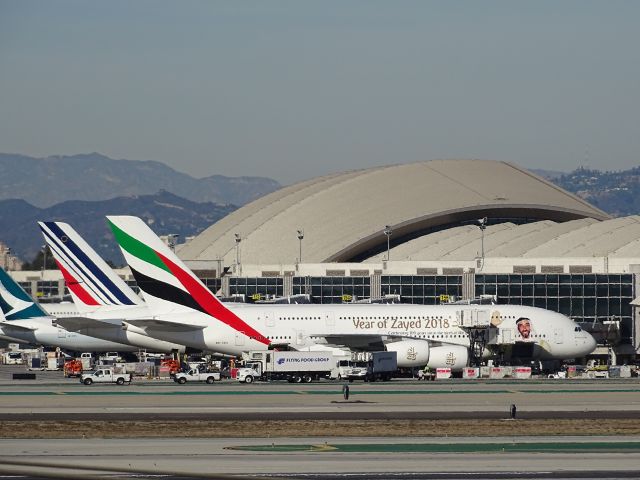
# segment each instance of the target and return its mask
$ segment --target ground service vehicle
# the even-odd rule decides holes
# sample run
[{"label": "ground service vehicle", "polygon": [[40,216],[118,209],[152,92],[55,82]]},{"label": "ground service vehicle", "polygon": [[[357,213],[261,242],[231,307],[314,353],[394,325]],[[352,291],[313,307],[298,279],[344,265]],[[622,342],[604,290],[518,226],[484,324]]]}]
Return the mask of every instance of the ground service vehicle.
[{"label": "ground service vehicle", "polygon": [[285,380],[295,383],[308,383],[321,378],[329,378],[335,362],[332,352],[314,351],[309,352],[293,351],[253,351],[243,355],[245,366],[237,371],[237,379],[241,382],[250,383],[255,380]]},{"label": "ground service vehicle", "polygon": [[171,376],[175,375],[180,369],[180,365],[179,361],[172,359],[166,359],[161,361],[160,365],[162,366],[160,367],[167,367]]},{"label": "ground service vehicle", "polygon": [[131,374],[127,373],[115,373],[113,368],[105,368],[90,372],[80,375],[80,382],[90,386],[93,383],[114,383],[121,385],[126,382],[131,383]]},{"label": "ground service vehicle", "polygon": [[174,375],[174,381],[180,384],[183,384],[187,382],[205,382],[211,385],[215,381],[220,381],[221,377],[220,372],[201,372],[197,369],[192,369],[187,372],[179,372]]},{"label": "ground service vehicle", "polygon": [[65,362],[63,370],[64,376],[68,378],[73,377],[81,377],[83,370],[83,362],[79,359],[73,359]]},{"label": "ground service vehicle", "polygon": [[383,380],[390,380],[397,369],[397,352],[378,351],[376,352],[353,352],[350,368],[340,375],[343,378],[348,378],[349,381],[358,380],[370,381]]},{"label": "ground service vehicle", "polygon": [[94,364],[94,361],[93,354],[89,352],[83,352],[85,353],[81,353],[80,361],[82,362],[82,369],[87,371],[92,369]]},{"label": "ground service vehicle", "polygon": [[7,365],[13,365],[24,364],[24,360],[21,352],[5,352],[3,355],[3,363]]}]

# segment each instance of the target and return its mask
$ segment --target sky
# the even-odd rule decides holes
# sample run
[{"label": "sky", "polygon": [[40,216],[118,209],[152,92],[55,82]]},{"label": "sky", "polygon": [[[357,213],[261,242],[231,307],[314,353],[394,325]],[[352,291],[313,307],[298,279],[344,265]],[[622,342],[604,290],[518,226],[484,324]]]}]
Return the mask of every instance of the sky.
[{"label": "sky", "polygon": [[581,166],[606,170],[619,170],[640,165],[640,2],[575,0],[499,1],[375,1],[214,1],[112,0],[107,2],[0,0],[0,152],[42,156],[97,152],[116,158],[157,160],[198,178],[216,174],[266,176],[286,184],[334,172],[434,159],[475,158],[509,161],[527,168],[569,171]]}]

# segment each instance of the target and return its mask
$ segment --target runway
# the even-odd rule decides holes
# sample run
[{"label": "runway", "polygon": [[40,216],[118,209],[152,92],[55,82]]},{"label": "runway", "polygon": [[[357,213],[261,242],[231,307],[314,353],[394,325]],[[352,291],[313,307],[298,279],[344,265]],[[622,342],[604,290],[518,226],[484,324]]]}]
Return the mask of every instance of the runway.
[{"label": "runway", "polygon": [[[405,380],[369,384],[351,383],[349,402],[342,399],[342,384],[330,383],[295,385],[285,383],[242,385],[230,380],[209,385],[137,380],[130,385],[81,385],[77,380],[61,378],[60,372],[45,372],[35,381],[12,381],[0,367],[0,417],[4,437],[0,442],[0,473],[71,477],[123,475],[143,478],[160,475],[170,478],[213,478],[220,475],[273,475],[285,478],[329,479],[340,478],[395,478],[631,478],[640,477],[640,384],[637,379],[624,380],[464,381],[424,382]],[[564,426],[589,425],[597,435],[571,436]],[[556,427],[553,434],[530,435],[534,426]],[[143,425],[150,434],[131,438],[130,433]],[[445,426],[458,426],[456,437],[444,436]],[[517,420],[507,420],[511,403],[517,405]],[[619,429],[615,437],[605,434],[613,424]],[[44,437],[29,436],[37,427]],[[366,436],[352,435],[367,430]]]},{"label": "runway", "polygon": [[229,380],[210,385],[202,384],[179,385],[173,382],[136,380],[130,385],[83,385],[74,379],[63,379],[57,371],[57,381],[3,381],[0,385],[0,418],[24,415],[57,418],[84,418],[88,415],[97,414],[119,418],[161,415],[166,419],[195,418],[199,415],[211,419],[258,419],[281,418],[296,419],[387,418],[391,419],[444,418],[502,418],[509,410],[511,404],[516,404],[520,418],[640,418],[640,384],[637,379],[588,381],[581,380],[511,381],[505,382],[453,380],[440,382],[396,381],[381,383],[351,383],[349,402],[343,399],[342,384],[330,382],[303,385],[283,383],[245,385]]},{"label": "runway", "polygon": [[[41,470],[66,472],[72,464],[71,473],[82,475],[116,473],[130,475],[165,475],[183,478],[215,478],[220,475],[262,476],[267,475],[286,478],[373,478],[540,478],[635,478],[639,473],[640,451],[616,450],[617,438],[602,437],[596,440],[610,446],[611,451],[595,450],[589,447],[592,439],[571,437],[557,438],[522,437],[517,440],[526,447],[527,443],[573,443],[575,452],[535,452],[522,448],[517,452],[455,451],[451,452],[403,451],[399,446],[425,444],[425,439],[393,439],[394,449],[386,454],[381,447],[389,444],[388,439],[367,439],[370,450],[346,451],[332,450],[333,445],[348,447],[362,444],[362,438],[343,438],[336,442],[321,438],[306,438],[304,444],[318,446],[314,451],[278,451],[278,444],[301,444],[299,438],[267,439],[230,439],[134,440],[111,439],[58,442],[23,440],[18,441],[0,440],[0,473],[7,473],[29,464],[35,474]],[[459,447],[473,440],[442,438],[428,440],[428,444],[438,446],[454,445]],[[265,451],[255,452],[240,450],[234,448],[270,444],[274,445],[274,452]],[[488,437],[483,442],[509,445],[514,444],[514,439]],[[640,442],[640,437],[634,437],[631,441]]]}]

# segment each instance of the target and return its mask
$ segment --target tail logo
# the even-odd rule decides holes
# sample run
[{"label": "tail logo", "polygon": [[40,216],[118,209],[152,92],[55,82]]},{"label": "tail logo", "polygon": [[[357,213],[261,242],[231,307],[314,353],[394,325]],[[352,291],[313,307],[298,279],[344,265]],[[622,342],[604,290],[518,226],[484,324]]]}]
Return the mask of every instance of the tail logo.
[{"label": "tail logo", "polygon": [[[224,323],[232,328],[261,343],[268,345],[271,341],[249,325],[221,303],[202,283],[199,279],[166,256],[125,232],[109,220],[111,228],[119,244],[124,252],[130,267],[141,289],[149,295],[188,307],[208,315]],[[141,271],[150,272],[155,270],[165,276],[167,281],[159,280]]]}]

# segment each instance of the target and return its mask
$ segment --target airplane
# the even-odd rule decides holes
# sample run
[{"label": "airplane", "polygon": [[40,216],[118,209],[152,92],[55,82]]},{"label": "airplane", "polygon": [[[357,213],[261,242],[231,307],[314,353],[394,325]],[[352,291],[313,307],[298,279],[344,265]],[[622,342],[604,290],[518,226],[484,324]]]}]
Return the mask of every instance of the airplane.
[{"label": "airplane", "polygon": [[124,282],[69,224],[62,222],[37,222],[61,272],[74,302],[43,304],[43,308],[51,315],[56,316],[56,325],[61,325],[67,330],[106,340],[129,345],[155,352],[184,352],[186,347],[147,336],[144,331],[132,325],[123,329],[123,323],[128,318],[151,318],[148,308],[141,298]]},{"label": "airplane", "polygon": [[515,305],[441,305],[433,306],[402,304],[319,305],[315,304],[287,305],[223,305],[193,273],[154,233],[140,218],[129,216],[107,216],[108,222],[153,315],[153,319],[133,320],[129,322],[144,329],[151,336],[201,349],[215,350],[234,355],[253,350],[263,350],[276,346],[300,350],[316,344],[346,346],[352,349],[382,349],[398,352],[398,367],[420,366],[462,368],[467,365],[474,343],[471,338],[472,329],[466,325],[484,325],[489,337],[481,352],[485,356],[507,350],[528,357],[544,359],[565,359],[582,357],[592,352],[596,345],[594,338],[564,315],[539,308]]},{"label": "airplane", "polygon": [[2,269],[0,269],[0,307],[5,318],[0,321],[0,335],[16,339],[25,343],[50,346],[72,351],[138,351],[136,347],[126,345],[68,331],[55,325],[55,318],[51,316],[36,302],[28,295],[25,290]]}]

